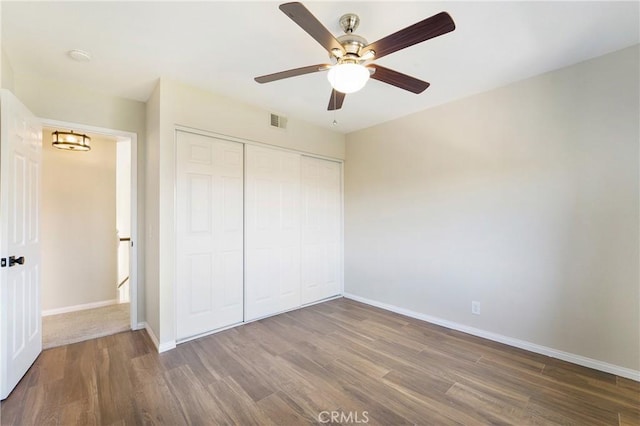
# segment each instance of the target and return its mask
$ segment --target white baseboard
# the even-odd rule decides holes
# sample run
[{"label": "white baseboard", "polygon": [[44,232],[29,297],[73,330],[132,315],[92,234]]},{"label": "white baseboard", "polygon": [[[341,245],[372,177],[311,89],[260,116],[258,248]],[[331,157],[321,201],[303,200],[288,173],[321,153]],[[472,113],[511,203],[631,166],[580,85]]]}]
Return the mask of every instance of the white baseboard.
[{"label": "white baseboard", "polygon": [[167,342],[160,344],[158,338],[148,323],[144,322],[144,328],[147,332],[154,345],[160,354],[161,353],[173,349],[176,347],[175,341]]},{"label": "white baseboard", "polygon": [[345,292],[344,297],[350,299],[386,310],[448,328],[508,345],[526,350],[590,368],[609,373],[640,382],[640,371],[635,370],[582,356],[547,347],[526,341],[516,339],[432,316],[396,306],[373,300]]},{"label": "white baseboard", "polygon": [[143,327],[146,331],[157,350],[159,346],[158,338],[157,337],[151,328],[148,323],[144,322]]},{"label": "white baseboard", "polygon": [[96,302],[59,308],[44,310],[42,312],[42,317],[48,316],[66,313],[84,310],[89,309],[93,309],[113,305],[118,303],[118,299],[110,299],[112,300],[107,300]]},{"label": "white baseboard", "polygon": [[171,340],[173,341],[165,342],[159,345],[158,350],[159,353],[162,353],[176,348],[176,342],[175,340]]}]

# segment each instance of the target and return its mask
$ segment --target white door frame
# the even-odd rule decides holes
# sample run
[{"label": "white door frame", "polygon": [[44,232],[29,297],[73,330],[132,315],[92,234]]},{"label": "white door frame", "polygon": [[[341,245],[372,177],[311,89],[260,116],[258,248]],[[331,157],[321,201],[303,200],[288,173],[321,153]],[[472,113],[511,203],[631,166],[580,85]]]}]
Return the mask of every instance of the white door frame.
[{"label": "white door frame", "polygon": [[[142,328],[138,321],[138,249],[140,242],[137,237],[138,223],[137,173],[138,169],[137,162],[137,134],[132,132],[99,127],[84,124],[41,118],[42,127],[72,129],[77,132],[84,132],[104,135],[116,138],[116,140],[127,139],[131,141],[130,147],[131,171],[130,181],[131,187],[131,249],[129,282],[130,304],[130,326],[133,331]],[[43,134],[43,143],[48,143],[47,136]]]}]

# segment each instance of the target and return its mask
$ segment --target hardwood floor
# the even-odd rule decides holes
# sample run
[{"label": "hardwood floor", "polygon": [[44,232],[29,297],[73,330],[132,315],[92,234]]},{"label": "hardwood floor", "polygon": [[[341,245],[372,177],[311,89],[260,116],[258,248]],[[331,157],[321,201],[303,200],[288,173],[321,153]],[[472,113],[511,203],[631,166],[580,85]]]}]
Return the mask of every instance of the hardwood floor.
[{"label": "hardwood floor", "polygon": [[495,343],[344,299],[339,299],[255,322],[190,342],[158,355],[145,331],[127,332],[44,351],[1,408],[2,425],[89,424],[161,424],[172,425],[263,424],[288,425],[312,423],[405,425],[498,424],[640,425],[640,383]]}]

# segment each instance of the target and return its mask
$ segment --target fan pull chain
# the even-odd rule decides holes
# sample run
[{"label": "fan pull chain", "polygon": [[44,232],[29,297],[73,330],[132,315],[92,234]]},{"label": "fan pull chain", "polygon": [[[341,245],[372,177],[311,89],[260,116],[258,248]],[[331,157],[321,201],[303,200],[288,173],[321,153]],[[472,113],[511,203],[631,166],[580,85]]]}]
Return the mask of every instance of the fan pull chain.
[{"label": "fan pull chain", "polygon": [[338,124],[337,120],[336,119],[336,101],[337,95],[335,91],[335,89],[332,93],[333,101],[334,106],[333,111],[334,118],[332,124],[333,126],[337,126]]}]

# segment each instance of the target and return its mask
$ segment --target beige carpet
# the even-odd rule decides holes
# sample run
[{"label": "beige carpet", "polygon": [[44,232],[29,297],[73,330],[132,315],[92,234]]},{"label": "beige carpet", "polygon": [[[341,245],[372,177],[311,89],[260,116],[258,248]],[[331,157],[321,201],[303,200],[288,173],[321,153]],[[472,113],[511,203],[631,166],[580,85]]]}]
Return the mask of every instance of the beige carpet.
[{"label": "beige carpet", "polygon": [[43,349],[69,344],[118,333],[130,329],[130,303],[125,303],[103,307],[43,317]]}]

